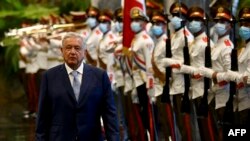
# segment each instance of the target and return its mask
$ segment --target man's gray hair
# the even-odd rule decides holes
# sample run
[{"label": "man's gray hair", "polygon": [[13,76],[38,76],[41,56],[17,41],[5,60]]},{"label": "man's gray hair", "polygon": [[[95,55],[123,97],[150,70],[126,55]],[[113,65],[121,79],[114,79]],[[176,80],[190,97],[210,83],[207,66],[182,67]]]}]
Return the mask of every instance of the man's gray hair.
[{"label": "man's gray hair", "polygon": [[63,37],[62,42],[62,47],[64,43],[64,41],[68,38],[73,38],[71,37],[76,38],[77,38],[82,42],[81,47],[84,48],[84,41],[83,37],[79,34],[75,32],[70,32],[66,33]]}]

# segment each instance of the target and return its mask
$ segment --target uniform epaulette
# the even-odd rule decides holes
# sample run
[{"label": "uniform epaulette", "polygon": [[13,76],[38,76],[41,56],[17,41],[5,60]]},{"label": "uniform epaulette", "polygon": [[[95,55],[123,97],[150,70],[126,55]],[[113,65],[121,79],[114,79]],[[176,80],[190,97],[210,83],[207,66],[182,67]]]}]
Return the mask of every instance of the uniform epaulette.
[{"label": "uniform epaulette", "polygon": [[185,36],[189,36],[190,35],[189,30],[188,32],[185,28],[184,31]]},{"label": "uniform epaulette", "polygon": [[97,35],[101,34],[101,31],[97,30],[96,29],[96,33]]},{"label": "uniform epaulette", "polygon": [[112,39],[113,39],[113,35],[111,34],[109,34],[109,38]]},{"label": "uniform epaulette", "polygon": [[227,40],[224,40],[225,45],[227,46],[231,46],[230,40],[226,39]]},{"label": "uniform epaulette", "polygon": [[208,38],[207,37],[203,37],[202,40],[207,43],[208,42]]},{"label": "uniform epaulette", "polygon": [[143,34],[143,38],[146,39],[149,37],[145,34]]},{"label": "uniform epaulette", "polygon": [[87,35],[87,32],[83,32],[83,35]]}]

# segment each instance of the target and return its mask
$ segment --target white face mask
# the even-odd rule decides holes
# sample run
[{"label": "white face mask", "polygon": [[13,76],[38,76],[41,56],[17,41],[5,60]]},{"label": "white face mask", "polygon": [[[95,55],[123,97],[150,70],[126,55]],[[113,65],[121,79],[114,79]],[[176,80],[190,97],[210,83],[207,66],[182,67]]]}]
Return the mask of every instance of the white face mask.
[{"label": "white face mask", "polygon": [[97,24],[97,20],[95,18],[91,17],[90,16],[87,20],[87,23],[91,29],[92,28],[95,27]]},{"label": "white face mask", "polygon": [[109,30],[108,27],[108,23],[101,23],[100,22],[99,27],[101,31],[101,32],[105,33]]},{"label": "white face mask", "polygon": [[197,21],[193,20],[193,21],[189,23],[188,28],[190,31],[190,32],[195,33],[199,32],[202,28],[201,24],[202,26],[201,21]]},{"label": "white face mask", "polygon": [[121,22],[116,22],[115,24],[115,28],[117,32],[122,32],[123,28],[123,23]]},{"label": "white face mask", "polygon": [[174,16],[171,20],[171,22],[175,29],[179,29],[181,26],[182,19],[176,16]]},{"label": "white face mask", "polygon": [[141,29],[142,31],[142,28],[140,24],[140,22],[133,21],[131,24],[131,30],[136,33],[140,31]]},{"label": "white face mask", "polygon": [[227,32],[226,25],[227,24],[222,23],[218,23],[215,25],[215,29],[216,33],[220,36],[223,35]]},{"label": "white face mask", "polygon": [[242,39],[247,40],[250,38],[250,28],[245,26],[241,26],[239,29],[239,34]]}]

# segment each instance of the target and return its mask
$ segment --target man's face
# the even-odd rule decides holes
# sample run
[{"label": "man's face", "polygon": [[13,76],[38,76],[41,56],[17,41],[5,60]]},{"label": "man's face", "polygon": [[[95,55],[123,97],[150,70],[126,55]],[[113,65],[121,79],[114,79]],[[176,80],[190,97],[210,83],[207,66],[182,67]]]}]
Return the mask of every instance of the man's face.
[{"label": "man's face", "polygon": [[65,39],[63,43],[63,45],[61,49],[65,63],[70,67],[73,69],[77,69],[80,65],[81,64],[84,57],[84,49],[82,47],[82,42],[79,38],[71,37],[66,39]]}]

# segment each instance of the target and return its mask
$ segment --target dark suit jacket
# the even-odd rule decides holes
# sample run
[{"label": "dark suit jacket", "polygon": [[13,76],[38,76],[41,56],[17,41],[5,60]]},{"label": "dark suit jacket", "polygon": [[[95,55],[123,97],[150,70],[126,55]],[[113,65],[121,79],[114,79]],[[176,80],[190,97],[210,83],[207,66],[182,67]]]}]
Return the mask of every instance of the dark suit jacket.
[{"label": "dark suit jacket", "polygon": [[84,64],[82,83],[81,86],[79,100],[78,102],[76,101],[72,87],[64,63],[47,71],[43,74],[40,93],[38,114],[36,132],[36,141],[72,141],[78,139],[78,141],[103,141],[103,138],[101,130],[100,117],[102,116],[104,123],[106,137],[108,141],[119,141],[119,132],[117,116],[116,109],[112,92],[109,79],[106,72],[104,71],[86,64]]}]

